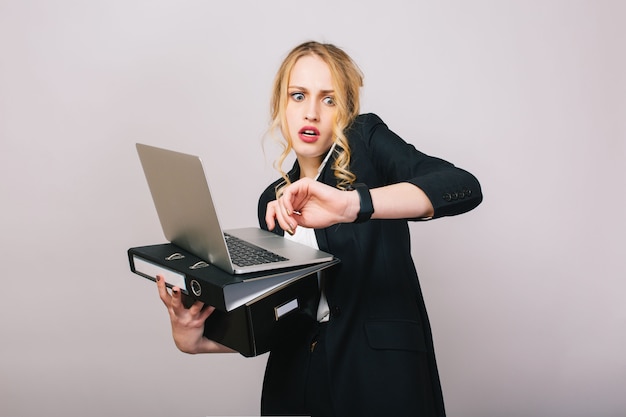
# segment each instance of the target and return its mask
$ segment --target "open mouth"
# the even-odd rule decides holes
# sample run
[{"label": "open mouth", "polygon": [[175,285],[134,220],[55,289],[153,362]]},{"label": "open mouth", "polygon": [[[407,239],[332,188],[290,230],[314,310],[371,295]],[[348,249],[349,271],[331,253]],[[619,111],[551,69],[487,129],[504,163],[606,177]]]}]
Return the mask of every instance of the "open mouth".
[{"label": "open mouth", "polygon": [[304,127],[298,132],[299,136],[303,141],[307,142],[311,142],[316,141],[320,134],[319,130],[313,127]]}]

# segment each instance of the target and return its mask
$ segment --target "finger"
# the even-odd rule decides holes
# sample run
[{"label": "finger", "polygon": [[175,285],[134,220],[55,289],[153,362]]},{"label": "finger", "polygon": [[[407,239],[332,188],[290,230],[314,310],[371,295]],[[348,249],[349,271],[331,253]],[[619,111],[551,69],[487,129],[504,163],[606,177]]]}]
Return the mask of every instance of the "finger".
[{"label": "finger", "polygon": [[284,210],[287,216],[291,217],[292,221],[294,221],[293,215],[299,215],[302,213],[302,209],[307,205],[307,203],[312,197],[313,188],[320,184],[307,178],[303,178],[288,186],[283,195],[283,202]]},{"label": "finger", "polygon": [[272,231],[275,227],[275,214],[276,210],[275,207],[277,203],[274,201],[267,204],[266,211],[265,219],[268,230]]},{"label": "finger", "polygon": [[171,297],[168,291],[166,286],[164,277],[160,275],[157,275],[156,279],[157,287],[160,298],[165,305],[169,308],[169,307],[171,303]]},{"label": "finger", "polygon": [[295,227],[296,225],[292,218],[286,214],[286,210],[283,205],[283,196],[278,201],[279,208],[276,212],[276,219],[283,230],[284,230],[292,235],[295,233]]},{"label": "finger", "polygon": [[172,288],[171,301],[171,305],[170,303],[171,308],[175,311],[179,311],[182,307],[184,310],[180,288],[176,286]]},{"label": "finger", "polygon": [[215,307],[211,306],[206,306],[206,308],[204,309],[199,317],[199,320],[205,321],[215,310]]},{"label": "finger", "polygon": [[197,300],[188,308],[189,313],[194,316],[198,315],[202,312],[204,308],[210,307],[206,305],[202,302]]},{"label": "finger", "polygon": [[294,210],[293,205],[293,200],[297,192],[298,188],[298,184],[294,183],[287,187],[286,187],[279,201],[281,206],[281,212],[287,216],[291,216]]}]

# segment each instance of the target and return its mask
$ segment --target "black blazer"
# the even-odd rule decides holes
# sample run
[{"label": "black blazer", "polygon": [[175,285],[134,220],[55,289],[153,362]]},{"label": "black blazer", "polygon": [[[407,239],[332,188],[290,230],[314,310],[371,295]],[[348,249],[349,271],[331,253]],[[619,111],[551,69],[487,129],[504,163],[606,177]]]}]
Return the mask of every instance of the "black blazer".
[{"label": "black blazer", "polygon": [[[411,256],[408,220],[371,220],[360,224],[339,224],[315,231],[320,249],[330,252],[341,260],[341,264],[326,275],[325,289],[332,317],[328,323],[326,344],[334,407],[338,416],[441,416],[445,414],[430,327],[415,267]],[[480,185],[473,175],[443,160],[423,154],[389,130],[379,117],[373,114],[366,114],[358,117],[347,132],[352,157],[350,168],[360,182],[373,188],[400,182],[409,182],[421,188],[430,199],[434,207],[434,218],[459,214],[471,210],[483,200]],[[264,383],[263,400],[265,404],[283,401],[298,391],[299,356],[291,350],[297,350],[299,341],[294,340],[292,345],[287,344],[271,351]],[[259,198],[258,214],[261,227],[268,229],[264,218],[267,203],[275,199],[275,188],[280,180],[269,186]],[[318,179],[324,183],[335,186],[331,158]],[[298,180],[299,170],[297,162],[289,175],[292,180]],[[276,233],[284,233],[277,225]]]}]

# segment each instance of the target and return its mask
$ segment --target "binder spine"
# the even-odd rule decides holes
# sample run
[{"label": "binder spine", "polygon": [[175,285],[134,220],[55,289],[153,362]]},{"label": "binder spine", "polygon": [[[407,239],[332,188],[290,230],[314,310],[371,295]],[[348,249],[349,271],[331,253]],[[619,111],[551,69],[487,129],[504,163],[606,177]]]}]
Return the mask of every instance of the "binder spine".
[{"label": "binder spine", "polygon": [[156,281],[156,276],[161,274],[169,288],[176,287],[180,288],[182,293],[204,303],[225,311],[225,301],[223,295],[223,289],[206,279],[205,274],[224,274],[204,261],[170,244],[161,244],[149,246],[129,248],[128,254],[131,271],[143,277]]},{"label": "binder spine", "polygon": [[212,286],[204,280],[188,273],[185,278],[186,285],[189,295],[195,299],[204,303],[212,306],[222,311],[227,311],[226,302],[222,294],[223,294],[223,289],[215,289],[211,292]]},{"label": "binder spine", "polygon": [[135,273],[151,280],[156,281],[156,276],[159,275],[165,279],[166,286],[171,287],[179,287],[183,293],[188,294],[186,282],[184,274],[154,263],[146,259],[141,257],[136,254],[132,254],[130,258],[131,260],[131,270]]}]

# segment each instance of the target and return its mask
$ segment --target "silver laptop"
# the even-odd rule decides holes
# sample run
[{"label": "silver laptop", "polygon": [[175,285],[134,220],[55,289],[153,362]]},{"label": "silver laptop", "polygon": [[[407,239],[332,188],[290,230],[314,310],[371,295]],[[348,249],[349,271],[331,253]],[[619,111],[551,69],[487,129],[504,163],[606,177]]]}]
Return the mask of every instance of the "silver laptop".
[{"label": "silver laptop", "polygon": [[273,233],[254,227],[235,229],[223,231],[220,225],[201,160],[198,156],[191,155],[138,143],[136,145],[139,156],[165,237],[170,242],[190,252],[229,273],[238,274],[313,264],[333,260],[333,255],[286,239]]}]

